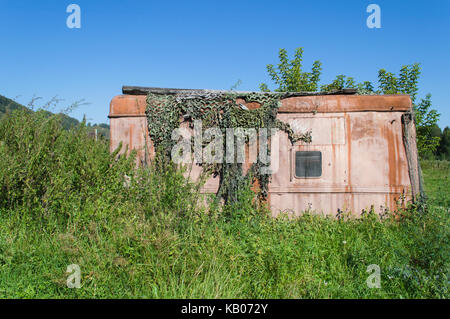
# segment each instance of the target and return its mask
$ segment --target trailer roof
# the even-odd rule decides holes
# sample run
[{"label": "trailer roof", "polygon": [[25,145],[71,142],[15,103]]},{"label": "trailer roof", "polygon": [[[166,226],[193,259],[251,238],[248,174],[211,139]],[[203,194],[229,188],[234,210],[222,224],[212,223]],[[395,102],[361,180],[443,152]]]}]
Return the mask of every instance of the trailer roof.
[{"label": "trailer roof", "polygon": [[[344,90],[326,93],[304,92],[282,93],[281,105],[277,113],[330,113],[353,112],[404,112],[412,110],[412,102],[410,96],[405,94],[383,95],[358,95],[354,92],[344,88]],[[157,88],[141,87],[135,87],[123,86],[123,95],[116,96],[111,100],[109,118],[122,117],[145,117],[145,112],[147,105],[146,98],[148,93],[176,95],[176,94],[202,97],[212,94],[217,94],[229,92],[238,93],[237,100],[251,109],[255,109],[259,107],[258,102],[245,102],[245,95],[250,92],[243,92],[243,98],[239,98],[239,92],[233,91],[200,90],[184,89]],[[266,94],[263,92],[256,92],[260,94]]]}]

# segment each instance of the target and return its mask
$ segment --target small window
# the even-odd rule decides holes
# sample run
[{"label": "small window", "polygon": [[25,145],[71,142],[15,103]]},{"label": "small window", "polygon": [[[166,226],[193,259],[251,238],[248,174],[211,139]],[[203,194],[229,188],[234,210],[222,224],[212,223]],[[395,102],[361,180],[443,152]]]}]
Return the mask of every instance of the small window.
[{"label": "small window", "polygon": [[319,177],[322,175],[322,155],[320,151],[298,151],[295,155],[295,173],[296,177],[302,178]]}]

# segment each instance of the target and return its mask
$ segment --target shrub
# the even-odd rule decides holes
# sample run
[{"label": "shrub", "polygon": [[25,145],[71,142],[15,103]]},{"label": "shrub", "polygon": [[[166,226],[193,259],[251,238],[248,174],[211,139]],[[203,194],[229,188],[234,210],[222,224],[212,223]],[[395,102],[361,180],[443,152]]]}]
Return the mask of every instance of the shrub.
[{"label": "shrub", "polygon": [[63,220],[74,216],[83,206],[87,201],[91,201],[100,195],[106,193],[119,196],[124,174],[132,173],[133,157],[116,159],[117,151],[110,155],[107,143],[103,141],[96,141],[88,137],[85,122],[71,130],[64,130],[61,123],[62,117],[58,115],[50,115],[44,111],[31,112],[27,110],[18,110],[0,121],[0,197],[0,206],[11,210],[18,207],[28,207],[30,214],[34,214],[34,218],[43,219],[57,217]]}]

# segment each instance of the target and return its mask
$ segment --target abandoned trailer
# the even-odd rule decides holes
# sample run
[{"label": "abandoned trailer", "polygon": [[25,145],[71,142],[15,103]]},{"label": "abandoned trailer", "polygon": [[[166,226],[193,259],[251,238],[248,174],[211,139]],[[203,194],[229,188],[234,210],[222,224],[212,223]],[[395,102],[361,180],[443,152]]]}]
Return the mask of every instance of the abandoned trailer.
[{"label": "abandoned trailer", "polygon": [[[280,133],[279,147],[276,151],[277,165],[268,184],[266,198],[274,216],[282,212],[298,215],[307,210],[319,213],[335,215],[337,211],[348,211],[356,216],[373,207],[377,213],[385,209],[396,210],[402,198],[412,199],[420,195],[422,187],[420,167],[418,160],[411,98],[407,95],[356,95],[352,88],[328,93],[281,93],[275,119],[288,124],[293,133],[301,135],[311,131],[311,142],[293,140],[284,132]],[[244,96],[266,96],[264,92],[238,92],[131,87],[123,87],[123,94],[113,98],[110,105],[110,148],[112,152],[121,143],[129,149],[135,149],[141,162],[148,161],[154,154],[154,144],[150,138],[146,109],[153,107],[148,101],[148,94],[173,97],[190,95],[202,100],[214,95],[233,93],[238,105],[248,112],[259,109],[262,103],[246,100]],[[219,188],[219,177],[210,177],[203,188],[203,193],[216,193]],[[201,173],[202,167],[193,164],[190,178],[197,178]],[[244,165],[244,170],[248,170],[250,166],[248,153]]]}]

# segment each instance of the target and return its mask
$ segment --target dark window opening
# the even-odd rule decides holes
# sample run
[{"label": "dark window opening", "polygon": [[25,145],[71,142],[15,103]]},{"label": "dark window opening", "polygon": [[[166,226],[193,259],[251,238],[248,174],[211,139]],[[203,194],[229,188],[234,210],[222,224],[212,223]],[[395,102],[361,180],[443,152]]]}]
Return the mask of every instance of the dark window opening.
[{"label": "dark window opening", "polygon": [[295,173],[296,177],[302,178],[315,177],[320,177],[322,174],[322,153],[319,151],[299,151],[295,153]]}]

